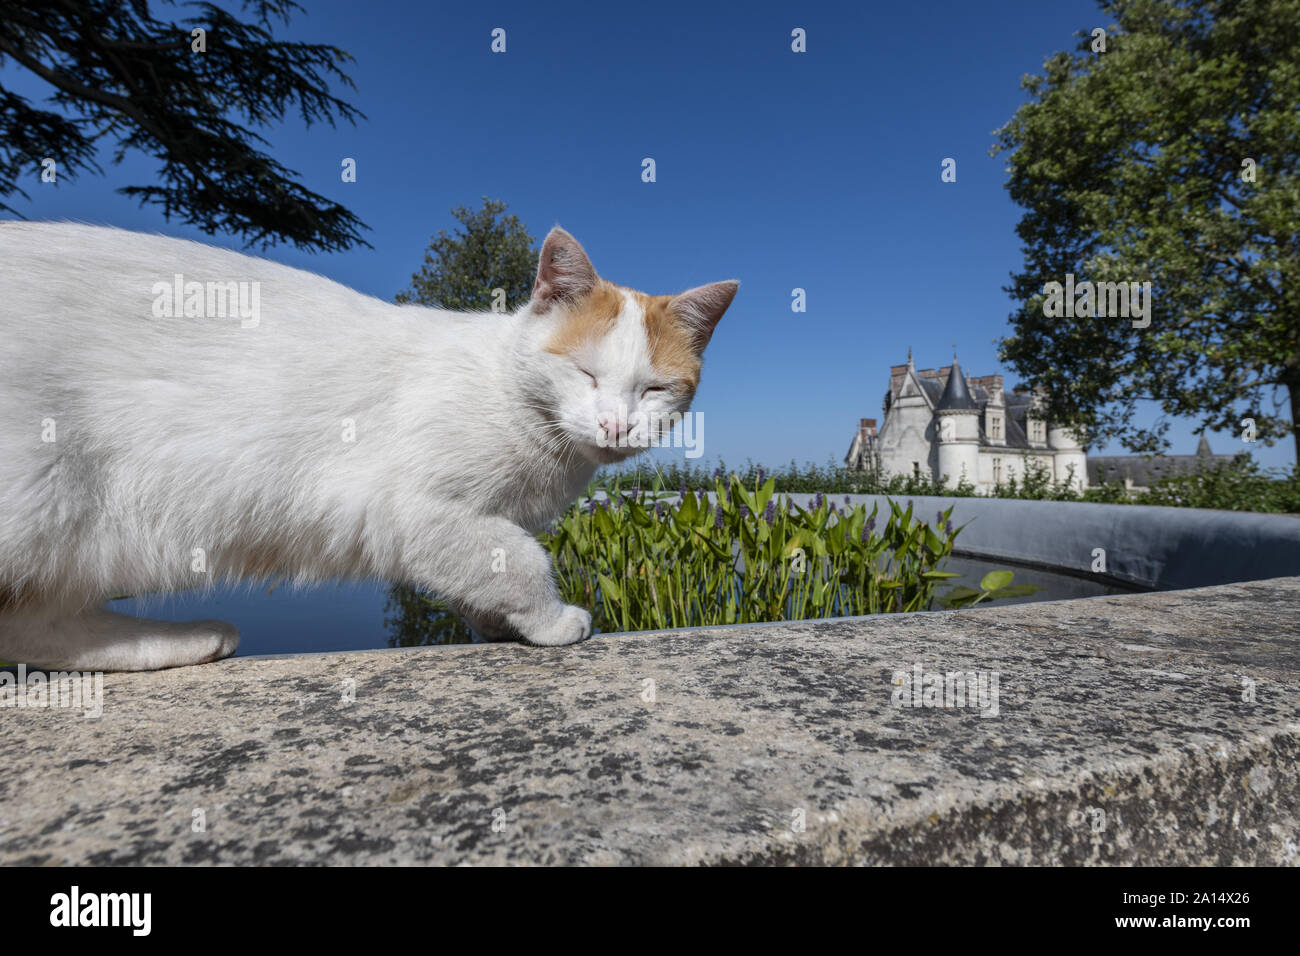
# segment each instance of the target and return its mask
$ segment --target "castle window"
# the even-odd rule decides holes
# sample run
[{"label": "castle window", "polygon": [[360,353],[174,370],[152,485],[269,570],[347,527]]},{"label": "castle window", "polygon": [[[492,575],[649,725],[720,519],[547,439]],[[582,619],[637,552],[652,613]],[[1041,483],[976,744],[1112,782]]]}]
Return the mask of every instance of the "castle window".
[{"label": "castle window", "polygon": [[995,415],[990,417],[990,438],[1000,440],[1003,438],[1002,432],[1002,420],[1000,416]]},{"label": "castle window", "polygon": [[992,458],[993,482],[996,484],[1000,484],[1002,479],[1002,459],[998,457]]},{"label": "castle window", "polygon": [[913,461],[913,477],[919,479],[921,475],[920,463],[916,461]]}]

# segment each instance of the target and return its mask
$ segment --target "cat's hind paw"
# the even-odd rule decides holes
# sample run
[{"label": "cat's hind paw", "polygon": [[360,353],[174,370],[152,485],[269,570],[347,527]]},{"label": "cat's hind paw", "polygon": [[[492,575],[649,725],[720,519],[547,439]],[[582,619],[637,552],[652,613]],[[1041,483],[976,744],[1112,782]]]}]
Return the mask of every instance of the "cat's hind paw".
[{"label": "cat's hind paw", "polygon": [[577,643],[589,637],[591,633],[591,615],[586,609],[571,605],[564,605],[560,613],[543,626],[525,631],[524,636],[529,643],[540,646],[562,646]]}]

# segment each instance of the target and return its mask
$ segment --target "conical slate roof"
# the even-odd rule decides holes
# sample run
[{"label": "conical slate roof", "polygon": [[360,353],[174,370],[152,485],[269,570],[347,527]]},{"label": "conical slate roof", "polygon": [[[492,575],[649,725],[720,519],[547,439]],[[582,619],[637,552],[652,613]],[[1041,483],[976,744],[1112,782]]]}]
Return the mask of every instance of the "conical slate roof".
[{"label": "conical slate roof", "polygon": [[936,410],[978,410],[978,406],[970,394],[965,378],[955,357],[951,371],[942,396]]}]

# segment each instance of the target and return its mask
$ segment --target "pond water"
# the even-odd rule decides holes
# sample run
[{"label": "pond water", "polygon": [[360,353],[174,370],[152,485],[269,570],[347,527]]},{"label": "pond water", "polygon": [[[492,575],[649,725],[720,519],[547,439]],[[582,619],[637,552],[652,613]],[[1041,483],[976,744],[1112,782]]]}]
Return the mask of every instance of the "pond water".
[{"label": "pond water", "polygon": [[[115,600],[107,606],[120,613],[176,621],[216,618],[230,622],[242,631],[238,656],[338,651],[474,643],[471,632],[454,616],[437,610],[410,590],[372,582],[337,582],[305,588],[236,586],[203,593],[191,592]],[[1015,583],[1036,585],[1044,589],[1027,597],[999,600],[997,605],[1129,593],[1133,590],[1096,580],[1020,566],[1003,561],[992,562],[953,556],[945,569],[964,575],[946,583],[941,592],[956,583],[976,588],[981,577],[990,570],[1006,568],[1015,571]]]}]

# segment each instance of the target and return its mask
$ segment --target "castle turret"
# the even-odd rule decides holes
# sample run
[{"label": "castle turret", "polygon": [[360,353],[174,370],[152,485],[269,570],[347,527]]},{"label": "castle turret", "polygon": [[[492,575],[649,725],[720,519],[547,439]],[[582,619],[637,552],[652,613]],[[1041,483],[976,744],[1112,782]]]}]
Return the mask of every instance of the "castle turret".
[{"label": "castle turret", "polygon": [[964,479],[972,484],[978,482],[979,430],[980,408],[971,395],[958,361],[955,357],[941,398],[935,410],[936,427],[938,442],[938,458],[937,477],[955,485]]},{"label": "castle turret", "polygon": [[1077,490],[1082,490],[1088,487],[1086,455],[1076,430],[1066,426],[1050,423],[1047,432],[1048,444],[1055,451],[1054,460],[1054,481],[1064,484],[1068,482]]}]

